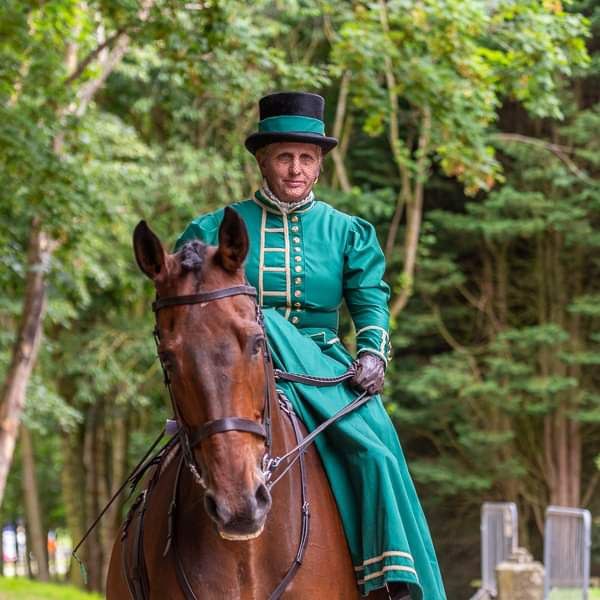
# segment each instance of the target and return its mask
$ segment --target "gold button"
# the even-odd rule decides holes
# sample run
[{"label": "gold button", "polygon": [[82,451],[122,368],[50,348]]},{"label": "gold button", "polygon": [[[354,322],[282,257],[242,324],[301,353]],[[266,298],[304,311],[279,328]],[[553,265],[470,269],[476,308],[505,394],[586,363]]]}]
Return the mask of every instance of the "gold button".
[{"label": "gold button", "polygon": [[296,284],[300,284],[302,283],[302,279],[301,277],[297,277],[294,279],[294,283]]},{"label": "gold button", "polygon": [[301,240],[300,241],[300,237],[296,236],[293,239],[293,243],[298,244],[299,244]]},{"label": "gold button", "polygon": [[298,323],[299,319],[299,317],[295,316],[293,316],[291,320],[291,322],[295,324]]},{"label": "gold button", "polygon": [[294,293],[295,298],[296,297],[300,297],[302,293],[300,290],[296,290]]},{"label": "gold button", "polygon": [[299,273],[300,272],[302,271],[302,267],[300,265],[296,265],[294,269],[295,269],[295,271]]},{"label": "gold button", "polygon": [[301,306],[302,306],[300,302],[295,302],[294,305],[295,308],[301,308]]},{"label": "gold button", "polygon": [[297,262],[301,262],[302,258],[301,256],[295,256],[294,259]]},{"label": "gold button", "polygon": [[291,227],[292,232],[296,233],[297,232],[299,231],[299,227],[296,225],[295,225]]},{"label": "gold button", "polygon": [[298,220],[299,220],[297,215],[293,215],[291,218],[291,221],[294,222],[298,222]]}]

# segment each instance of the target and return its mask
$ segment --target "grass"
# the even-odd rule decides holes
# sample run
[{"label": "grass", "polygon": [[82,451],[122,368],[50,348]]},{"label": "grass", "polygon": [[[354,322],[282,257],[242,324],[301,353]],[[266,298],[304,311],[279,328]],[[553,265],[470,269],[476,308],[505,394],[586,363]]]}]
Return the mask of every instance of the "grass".
[{"label": "grass", "polygon": [[[553,590],[550,595],[549,600],[580,600],[582,597],[581,591],[559,590]],[[588,596],[588,600],[600,600],[600,588],[590,588]]]},{"label": "grass", "polygon": [[[18,577],[0,577],[0,600],[103,600],[102,595],[85,592],[72,586],[57,584],[45,584]],[[551,593],[550,600],[579,600],[582,595],[565,590],[555,590]],[[590,589],[589,600],[600,600],[600,588]]]},{"label": "grass", "polygon": [[94,594],[82,591],[75,587],[61,584],[41,583],[22,578],[14,577],[0,577],[0,600],[102,600],[102,596],[98,594]]}]

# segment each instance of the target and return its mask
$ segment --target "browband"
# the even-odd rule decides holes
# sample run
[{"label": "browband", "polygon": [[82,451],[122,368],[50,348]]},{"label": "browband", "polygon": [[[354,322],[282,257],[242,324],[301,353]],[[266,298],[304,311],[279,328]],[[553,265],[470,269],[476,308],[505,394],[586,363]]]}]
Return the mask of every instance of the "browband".
[{"label": "browband", "polygon": [[257,292],[254,287],[247,285],[240,285],[227,288],[224,288],[208,292],[188,295],[168,297],[160,299],[156,299],[152,304],[152,310],[156,313],[161,309],[167,307],[202,303],[236,295],[247,295],[257,297]]}]

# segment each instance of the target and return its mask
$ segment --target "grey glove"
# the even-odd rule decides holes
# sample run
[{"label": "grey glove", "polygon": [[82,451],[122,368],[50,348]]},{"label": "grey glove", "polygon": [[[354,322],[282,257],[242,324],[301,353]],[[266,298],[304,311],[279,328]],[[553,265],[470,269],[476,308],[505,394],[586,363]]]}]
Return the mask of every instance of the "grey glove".
[{"label": "grey glove", "polygon": [[373,395],[381,392],[383,388],[385,368],[385,364],[382,358],[374,354],[367,352],[362,352],[355,361],[356,373],[350,381],[351,385],[358,388],[363,391],[367,391],[368,394]]}]

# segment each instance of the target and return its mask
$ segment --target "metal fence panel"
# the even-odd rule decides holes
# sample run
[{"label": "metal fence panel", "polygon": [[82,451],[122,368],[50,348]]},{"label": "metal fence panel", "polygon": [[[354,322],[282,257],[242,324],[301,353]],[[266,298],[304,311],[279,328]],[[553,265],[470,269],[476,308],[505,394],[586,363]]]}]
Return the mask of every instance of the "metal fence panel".
[{"label": "metal fence panel", "polygon": [[482,577],[482,588],[494,596],[497,595],[497,587],[495,571],[497,565],[508,558],[518,547],[518,523],[517,508],[515,503],[506,503],[488,502],[483,504],[481,514],[481,555]]},{"label": "metal fence panel", "polygon": [[562,600],[588,599],[590,572],[591,530],[591,515],[588,510],[553,506],[548,506],[546,513],[544,547],[544,559],[545,575],[544,598],[549,599],[556,598]]}]

